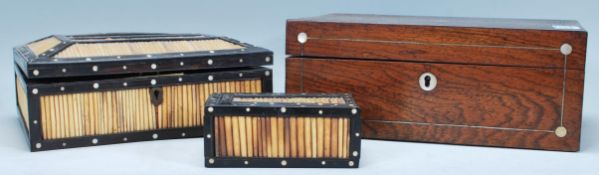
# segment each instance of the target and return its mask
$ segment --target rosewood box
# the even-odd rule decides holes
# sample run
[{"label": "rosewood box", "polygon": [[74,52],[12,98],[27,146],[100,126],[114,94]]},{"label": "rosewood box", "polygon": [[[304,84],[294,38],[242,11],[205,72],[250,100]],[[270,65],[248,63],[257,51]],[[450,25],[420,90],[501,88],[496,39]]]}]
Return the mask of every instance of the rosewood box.
[{"label": "rosewood box", "polygon": [[272,92],[271,70],[258,66],[272,64],[272,52],[268,50],[237,41],[229,38],[194,34],[114,33],[91,35],[51,36],[14,48],[17,103],[18,111],[30,143],[31,151],[36,151],[137,141],[194,137],[202,136],[204,102],[212,92]]},{"label": "rosewood box", "polygon": [[286,54],[291,55],[286,61],[286,91],[292,93],[314,92],[325,93],[336,92],[351,93],[362,110],[363,134],[365,138],[522,148],[568,151],[578,151],[580,140],[587,33],[576,21],[552,20],[457,18],[339,14],[332,14],[312,18],[292,19],[287,21],[286,42]]},{"label": "rosewood box", "polygon": [[293,168],[357,168],[359,164],[360,152],[360,120],[359,109],[350,94],[212,94],[207,101],[205,109],[206,114],[204,131],[205,167],[270,167]]}]

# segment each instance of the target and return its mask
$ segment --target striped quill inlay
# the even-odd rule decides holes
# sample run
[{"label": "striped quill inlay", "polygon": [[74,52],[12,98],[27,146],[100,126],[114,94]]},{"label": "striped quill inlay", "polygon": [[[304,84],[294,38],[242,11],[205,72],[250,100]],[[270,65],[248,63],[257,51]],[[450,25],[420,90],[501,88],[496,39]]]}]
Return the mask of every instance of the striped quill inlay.
[{"label": "striped quill inlay", "polygon": [[245,47],[220,39],[206,39],[204,40],[193,40],[171,41],[160,41],[126,42],[111,42],[89,43],[77,43],[72,45],[55,55],[54,58],[73,58],[90,57],[113,56],[138,55],[173,53],[198,52],[201,51],[227,50],[234,49],[240,49]]},{"label": "striped quill inlay", "polygon": [[343,98],[338,97],[334,98],[326,97],[287,97],[283,98],[271,97],[270,98],[264,97],[235,97],[234,99],[233,97],[233,102],[246,102],[267,103],[291,103],[312,104],[345,104],[345,102]]},{"label": "striped quill inlay", "polygon": [[43,135],[43,139],[55,139],[85,136],[100,135],[131,132],[172,128],[178,128],[202,126],[204,113],[203,109],[205,100],[210,94],[220,92],[226,93],[255,92],[262,92],[261,79],[247,80],[167,86],[162,87],[163,99],[162,103],[156,107],[151,101],[150,88],[141,88],[110,91],[53,95],[41,96],[41,115]]},{"label": "striped quill inlay", "polygon": [[349,154],[349,118],[313,117],[269,117],[247,116],[217,116],[215,119],[215,145],[217,157],[244,157],[289,158],[348,158]]},{"label": "striped quill inlay", "polygon": [[21,82],[17,79],[16,78],[16,82],[17,100],[18,106],[24,121],[27,128],[28,130],[29,128],[29,118],[28,101],[26,91],[23,86]]},{"label": "striped quill inlay", "polygon": [[58,39],[54,37],[50,37],[45,39],[44,39],[28,44],[27,46],[35,55],[39,55],[44,52],[45,52],[54,47],[58,45],[61,41]]}]

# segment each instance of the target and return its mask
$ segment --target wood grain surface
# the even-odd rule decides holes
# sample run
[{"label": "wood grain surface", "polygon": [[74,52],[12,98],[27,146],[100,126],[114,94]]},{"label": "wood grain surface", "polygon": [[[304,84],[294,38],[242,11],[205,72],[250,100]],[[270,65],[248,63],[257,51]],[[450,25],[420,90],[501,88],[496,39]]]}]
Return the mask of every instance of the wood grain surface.
[{"label": "wood grain surface", "polygon": [[[427,16],[388,15],[366,14],[355,14],[333,13],[319,16],[295,19],[290,19],[287,21],[296,22],[294,21],[343,23],[364,24],[398,25],[423,26],[446,26],[466,28],[483,28],[506,29],[522,29],[545,30],[558,30],[583,31],[585,30],[576,20],[561,20],[539,19],[525,19],[503,18],[487,18],[465,17],[449,17]],[[555,24],[561,26],[561,28],[556,28]]]},{"label": "wood grain surface", "polygon": [[[584,72],[580,70],[568,70],[566,80],[567,84],[565,98],[564,117],[561,119],[561,108],[563,69],[552,69],[517,67],[408,62],[340,59],[328,59],[291,57],[287,59],[286,89],[288,93],[311,92],[352,93],[362,111],[364,138],[370,138],[448,143],[570,151],[575,151],[579,149]],[[434,73],[438,81],[437,87],[431,91],[422,90],[418,82],[420,75],[426,72]],[[568,134],[564,137],[558,137],[554,132],[557,127],[563,124]]]},{"label": "wood grain surface", "polygon": [[[376,59],[424,62],[514,66],[523,67],[563,68],[563,56],[560,52],[560,47],[566,43],[572,45],[573,51],[569,56],[568,69],[584,70],[586,51],[587,32],[583,30],[568,31],[556,30],[510,29],[509,21],[503,21],[507,27],[501,28],[497,27],[500,23],[485,27],[484,23],[479,20],[470,25],[479,27],[464,27],[423,25],[405,25],[401,23],[386,23],[384,18],[378,18],[372,17],[373,22],[368,24],[344,21],[327,20],[323,21],[315,20],[287,20],[286,47],[286,52],[288,55],[338,58]],[[303,45],[298,42],[298,33],[307,33],[307,41]],[[553,24],[562,24],[564,21],[553,21]],[[552,21],[548,21],[544,25],[551,26]],[[459,24],[460,20],[451,20]],[[520,20],[511,20],[514,24]],[[436,21],[442,21],[446,18],[441,18]],[[422,20],[431,20],[426,17]]]}]

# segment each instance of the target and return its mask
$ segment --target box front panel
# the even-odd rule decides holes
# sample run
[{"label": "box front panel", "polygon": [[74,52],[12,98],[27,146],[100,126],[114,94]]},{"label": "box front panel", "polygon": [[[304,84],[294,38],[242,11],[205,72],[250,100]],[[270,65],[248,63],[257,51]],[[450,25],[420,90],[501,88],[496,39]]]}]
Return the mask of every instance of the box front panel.
[{"label": "box front panel", "polygon": [[[512,67],[417,63],[385,61],[372,61],[289,58],[287,62],[287,92],[335,92],[352,93],[358,104],[362,109],[364,136],[370,138],[463,144],[512,147],[570,151],[579,150],[580,127],[584,71],[568,70],[565,75],[563,69],[547,69]],[[431,75],[427,81],[425,75]],[[431,78],[435,81],[433,86]]]},{"label": "box front panel", "polygon": [[255,158],[316,158],[339,159],[345,159],[349,157],[349,118],[302,117],[292,116],[291,117],[273,116],[268,117],[254,116],[216,116],[214,122],[216,157]]},{"label": "box front panel", "polygon": [[157,88],[138,88],[97,92],[72,93],[41,96],[40,107],[43,139],[47,140],[80,137],[85,136],[105,135],[178,128],[185,128],[203,126],[203,109],[205,100],[211,93],[222,92],[262,92],[262,79],[248,79],[242,80],[217,82],[209,83],[195,83],[180,85],[170,85]]}]

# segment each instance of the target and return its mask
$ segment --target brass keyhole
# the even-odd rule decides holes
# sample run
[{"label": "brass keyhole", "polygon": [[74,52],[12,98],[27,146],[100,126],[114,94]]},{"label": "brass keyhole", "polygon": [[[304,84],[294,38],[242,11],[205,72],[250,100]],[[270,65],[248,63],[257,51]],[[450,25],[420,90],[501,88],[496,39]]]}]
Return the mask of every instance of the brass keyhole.
[{"label": "brass keyhole", "polygon": [[161,104],[163,100],[163,96],[162,89],[159,87],[155,87],[151,89],[150,90],[150,95],[152,104],[156,105],[157,106]]}]

